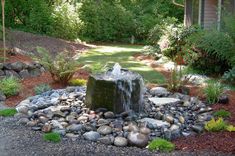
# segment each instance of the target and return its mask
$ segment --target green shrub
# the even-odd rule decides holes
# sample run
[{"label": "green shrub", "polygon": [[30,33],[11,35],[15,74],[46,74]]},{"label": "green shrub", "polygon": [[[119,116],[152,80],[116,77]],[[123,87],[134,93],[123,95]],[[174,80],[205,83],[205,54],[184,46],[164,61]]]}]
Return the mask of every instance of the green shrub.
[{"label": "green shrub", "polygon": [[2,109],[4,110],[0,110],[0,116],[6,117],[13,116],[17,113],[16,109]]},{"label": "green shrub", "polygon": [[73,54],[68,52],[61,52],[54,57],[52,54],[43,48],[37,47],[37,50],[38,54],[34,56],[34,59],[44,66],[50,73],[54,81],[64,83],[62,84],[67,84],[68,82],[72,77],[76,71],[77,69],[77,61],[73,59]]},{"label": "green shrub", "polygon": [[43,135],[43,139],[46,141],[54,142],[55,143],[59,143],[61,141],[61,137],[60,134],[52,132],[51,133],[47,133]]},{"label": "green shrub", "polygon": [[154,151],[156,150],[162,152],[170,152],[174,150],[175,149],[175,145],[172,143],[166,140],[159,138],[153,140],[148,144],[148,148],[150,151]]},{"label": "green shrub", "polygon": [[53,21],[52,20],[52,16],[53,8],[51,7],[47,4],[47,0],[39,0],[41,1],[35,0],[26,1],[24,0],[16,0],[18,1],[12,0],[7,0],[5,6],[5,14],[7,18],[6,17],[6,22],[5,22],[7,27],[19,28],[30,32],[34,32],[47,34],[49,32],[54,29],[51,26]]},{"label": "green shrub", "polygon": [[231,116],[231,113],[230,112],[223,109],[220,110],[213,113],[214,116],[217,117],[227,118]]},{"label": "green shrub", "polygon": [[14,77],[7,77],[9,78],[5,78],[1,80],[0,81],[0,89],[7,97],[17,95],[19,92],[21,88],[21,87],[20,83],[18,79]]},{"label": "green shrub", "polygon": [[233,45],[233,41],[230,36],[225,33],[214,30],[215,31],[203,31],[198,33],[200,34],[196,34],[196,38],[195,36],[191,36],[191,41],[187,40],[192,44],[191,46],[195,48],[189,52],[192,55],[197,55],[197,57],[193,60],[191,60],[191,63],[194,68],[203,70],[209,74],[218,74],[223,73],[231,67],[233,60],[234,54]]},{"label": "green shrub", "polygon": [[160,45],[157,45],[153,46],[146,46],[144,47],[142,52],[144,55],[151,56],[155,58],[157,58],[159,53],[160,54],[161,54],[161,50],[159,46]]},{"label": "green shrub", "polygon": [[171,25],[166,28],[165,34],[168,38],[169,42],[169,44],[168,48],[163,51],[163,55],[164,55],[169,58],[173,61],[175,61],[176,57],[180,55],[181,56],[183,56],[185,52],[183,48],[185,46],[187,37],[188,37],[196,31],[197,31],[197,27],[194,27],[186,28],[182,25]]},{"label": "green shrub", "polygon": [[51,90],[51,87],[47,84],[41,84],[37,86],[34,88],[35,95],[36,93],[37,95],[47,91]]},{"label": "green shrub", "polygon": [[206,97],[207,101],[209,104],[213,104],[217,102],[218,102],[219,98],[223,92],[223,88],[221,84],[219,83],[208,83],[206,87],[204,89],[204,93]]},{"label": "green shrub", "polygon": [[[201,70],[208,74],[219,75],[230,69],[235,65],[235,24],[234,15],[230,15],[228,16],[224,16],[221,28],[221,32],[214,29],[208,30],[204,30],[198,29],[193,33],[185,39],[186,44],[181,48],[185,50],[184,51],[185,56],[184,60],[190,65],[194,68]],[[227,74],[228,78],[232,75]]]},{"label": "green shrub", "polygon": [[54,30],[49,33],[53,36],[65,39],[74,40],[72,39],[76,39],[80,36],[78,35],[81,23],[77,12],[78,8],[76,5],[71,4],[67,2],[63,2],[65,3],[58,5],[60,6],[56,6],[56,9],[54,9],[53,19],[53,23],[52,25],[53,29]]},{"label": "green shrub", "polygon": [[69,81],[69,85],[74,86],[85,86],[87,82],[87,80],[83,79],[72,79]]},{"label": "green shrub", "polygon": [[226,130],[227,126],[228,125],[224,122],[223,118],[218,118],[217,120],[213,119],[209,121],[205,124],[205,129],[208,131],[213,132],[217,132],[221,131]]},{"label": "green shrub", "polygon": [[91,0],[87,0],[83,1],[82,6],[79,10],[79,16],[83,24],[82,23],[80,31],[81,37],[81,38],[90,41],[121,41],[130,39],[134,31],[134,28],[132,14],[128,11],[119,3],[118,3],[111,1],[99,1],[99,2]]},{"label": "green shrub", "polygon": [[175,18],[172,18],[169,17],[165,18],[160,18],[159,21],[149,32],[147,40],[150,45],[157,45],[163,35],[167,35],[168,36],[169,31],[169,27],[171,27],[171,26],[176,24],[179,21]]},{"label": "green shrub", "polygon": [[234,84],[235,84],[235,65],[233,68],[226,72],[224,74],[222,78],[224,80],[229,83]]}]

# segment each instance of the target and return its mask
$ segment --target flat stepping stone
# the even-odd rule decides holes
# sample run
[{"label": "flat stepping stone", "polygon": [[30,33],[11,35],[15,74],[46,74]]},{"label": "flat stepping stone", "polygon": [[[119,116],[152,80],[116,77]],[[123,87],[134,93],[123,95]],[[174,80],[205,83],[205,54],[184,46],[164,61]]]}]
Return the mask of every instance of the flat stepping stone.
[{"label": "flat stepping stone", "polygon": [[174,98],[159,98],[153,97],[155,98],[149,98],[150,101],[156,105],[154,106],[160,106],[168,104],[175,104],[180,102],[180,99]]},{"label": "flat stepping stone", "polygon": [[161,127],[167,127],[171,125],[169,123],[164,121],[151,118],[144,118],[138,121],[142,122],[146,122],[147,124],[151,124],[154,128]]}]

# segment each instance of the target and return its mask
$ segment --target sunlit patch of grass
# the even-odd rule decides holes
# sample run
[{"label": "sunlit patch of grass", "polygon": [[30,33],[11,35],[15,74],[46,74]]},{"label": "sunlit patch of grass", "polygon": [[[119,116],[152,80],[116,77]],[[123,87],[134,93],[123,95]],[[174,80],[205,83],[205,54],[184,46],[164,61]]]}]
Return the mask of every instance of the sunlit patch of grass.
[{"label": "sunlit patch of grass", "polygon": [[95,49],[91,49],[91,50],[84,54],[78,59],[79,63],[84,65],[88,65],[93,73],[103,72],[107,70],[108,69],[112,68],[115,63],[119,63],[122,67],[138,73],[142,75],[146,82],[153,82],[158,83],[160,84],[165,83],[165,79],[163,75],[150,67],[146,65],[135,60],[134,61],[133,55],[138,52],[142,50],[143,46],[137,46],[129,45],[131,46],[125,45],[116,45],[112,46],[108,45],[110,46],[102,46]]}]

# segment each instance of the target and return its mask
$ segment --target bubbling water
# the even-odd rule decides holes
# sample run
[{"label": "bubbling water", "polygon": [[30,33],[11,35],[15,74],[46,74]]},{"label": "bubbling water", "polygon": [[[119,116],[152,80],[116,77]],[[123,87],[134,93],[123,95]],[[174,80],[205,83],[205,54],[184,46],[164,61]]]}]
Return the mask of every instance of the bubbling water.
[{"label": "bubbling water", "polygon": [[118,77],[119,76],[121,75],[121,65],[120,67],[119,63],[115,63],[114,67],[113,65],[113,69],[111,73],[111,74]]}]

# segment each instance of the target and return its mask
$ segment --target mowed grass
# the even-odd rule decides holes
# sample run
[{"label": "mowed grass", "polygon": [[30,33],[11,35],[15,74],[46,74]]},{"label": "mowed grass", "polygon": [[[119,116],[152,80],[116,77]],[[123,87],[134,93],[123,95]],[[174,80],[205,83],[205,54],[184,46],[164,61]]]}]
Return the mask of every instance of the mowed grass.
[{"label": "mowed grass", "polygon": [[146,82],[162,84],[165,83],[165,79],[163,75],[160,73],[154,70],[150,67],[134,59],[133,55],[141,51],[143,47],[144,46],[136,46],[116,45],[110,45],[108,46],[99,46],[96,48],[90,50],[81,56],[78,60],[80,64],[85,65],[89,68],[91,69],[92,73],[104,72],[108,69],[112,68],[115,63],[119,63],[122,67],[138,73],[142,75],[145,81]]}]

